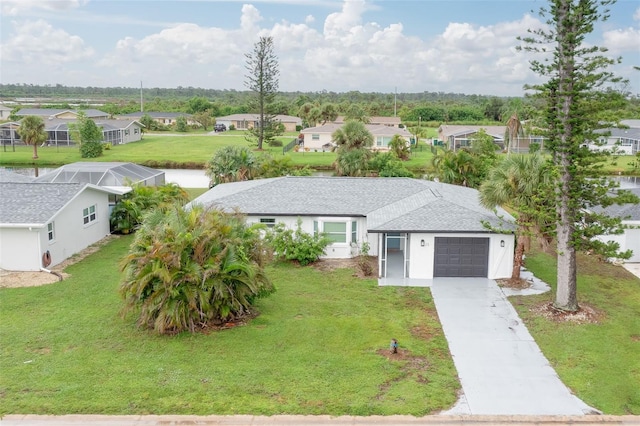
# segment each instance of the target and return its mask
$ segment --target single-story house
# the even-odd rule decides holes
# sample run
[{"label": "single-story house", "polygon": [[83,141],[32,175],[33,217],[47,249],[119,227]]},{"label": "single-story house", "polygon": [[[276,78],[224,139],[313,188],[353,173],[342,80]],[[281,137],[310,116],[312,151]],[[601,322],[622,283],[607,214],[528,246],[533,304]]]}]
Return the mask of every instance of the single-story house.
[{"label": "single-story house", "polygon": [[44,118],[45,120],[49,118],[54,119],[75,120],[79,117],[80,113],[84,113],[86,117],[96,120],[99,119],[109,119],[110,117],[108,113],[95,109],[74,110],[64,109],[34,108],[22,108],[15,114],[20,117],[31,116],[39,116]]},{"label": "single-story house", "polygon": [[[506,126],[461,125],[450,125],[442,124],[438,130],[438,141],[443,142],[446,147],[455,150],[462,147],[470,147],[474,137],[480,130],[484,130],[487,134],[493,137],[494,143],[502,149],[505,149],[505,139],[507,128]],[[511,143],[510,151],[516,153],[527,153],[531,144],[538,144],[543,149],[544,140],[543,136],[531,135],[516,137]]]},{"label": "single-story house", "polygon": [[[621,251],[632,250],[632,257],[625,262],[634,263],[640,262],[640,204],[627,204],[619,205],[615,204],[604,208],[593,208],[597,212],[603,212],[611,217],[617,217],[622,219],[622,223],[626,228],[623,234],[615,235],[603,235],[596,237],[602,241],[614,241],[618,243]],[[640,197],[640,188],[623,188],[629,191]]]},{"label": "single-story house", "polygon": [[161,124],[169,126],[171,125],[175,125],[179,117],[184,117],[187,121],[187,125],[199,125],[199,123],[194,119],[192,114],[185,113],[179,112],[136,112],[132,113],[124,114],[118,116],[117,118],[123,120],[135,120],[139,122],[144,115],[148,115],[155,121]]},{"label": "single-story house", "polygon": [[[124,144],[141,140],[143,125],[137,121],[132,121],[101,119],[93,119],[97,126],[102,128],[103,136],[103,142],[115,145]],[[48,137],[45,144],[49,146],[73,146],[77,143],[73,139],[68,125],[77,121],[72,119],[50,118],[44,120],[45,127]],[[0,125],[0,144],[10,146],[23,143],[17,131],[20,124],[19,122],[7,122]]]},{"label": "single-story house", "polygon": [[109,207],[109,196],[115,193],[109,189],[90,184],[72,183],[59,184],[24,182],[1,182],[0,187],[0,243],[0,268],[5,270],[20,271],[38,271],[47,266],[54,266],[76,253],[110,234]]},{"label": "single-story house", "polygon": [[[232,126],[234,126],[236,130],[244,130],[251,129],[259,125],[259,114],[233,114],[231,115],[216,118],[216,124],[224,124],[228,130]],[[297,126],[302,126],[302,120],[298,117],[286,115],[275,115],[273,120],[284,125],[286,132],[293,132],[297,131]]]},{"label": "single-story house", "polygon": [[607,129],[600,129],[595,132],[602,134],[597,143],[592,143],[588,144],[589,149],[596,151],[602,151],[615,152],[624,155],[634,155],[640,151],[640,128],[630,128],[626,129],[618,128],[611,128]]},{"label": "single-story house", "polygon": [[[476,277],[499,278],[509,277],[512,271],[514,246],[513,224],[502,220],[496,213],[481,206],[476,189],[424,180],[403,178],[288,177],[284,177],[220,184],[189,203],[186,208],[196,205],[232,210],[237,209],[247,215],[247,223],[261,223],[269,227],[281,222],[294,230],[300,217],[303,231],[309,233],[325,233],[332,242],[325,251],[325,258],[350,258],[359,254],[359,248],[366,242],[370,245],[369,254],[378,257],[378,273],[380,278],[393,278],[430,279],[436,277]],[[502,217],[511,218],[506,212],[498,209]],[[486,228],[482,222],[490,223],[492,230]]]},{"label": "single-story house", "polygon": [[[400,117],[391,117],[373,116],[367,118],[369,119],[368,124],[373,125],[378,125],[392,127],[396,128],[400,128],[401,122]],[[345,116],[339,116],[331,123],[340,124],[345,124]]]},{"label": "single-story house", "polygon": [[[332,135],[335,131],[343,126],[343,124],[328,123],[318,126],[304,129],[300,132],[303,136],[303,145],[305,149],[318,150],[330,150],[334,144]],[[395,135],[399,135],[405,139],[408,144],[413,136],[410,132],[403,128],[398,128],[382,125],[365,124],[365,126],[372,134],[374,138],[374,144],[373,149],[380,150],[384,150],[388,149],[388,144]]]}]

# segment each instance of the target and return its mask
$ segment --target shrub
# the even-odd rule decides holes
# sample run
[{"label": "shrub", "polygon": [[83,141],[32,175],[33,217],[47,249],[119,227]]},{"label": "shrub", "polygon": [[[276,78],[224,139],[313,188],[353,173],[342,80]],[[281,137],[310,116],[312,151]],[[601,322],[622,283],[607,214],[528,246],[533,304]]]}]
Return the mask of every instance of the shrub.
[{"label": "shrub", "polygon": [[366,241],[362,243],[360,250],[360,254],[358,255],[357,262],[358,267],[365,276],[371,276],[373,273],[373,269],[369,257],[369,253],[370,247],[369,243]]},{"label": "shrub", "polygon": [[81,144],[79,149],[80,151],[81,158],[97,158],[101,156],[103,151],[103,146],[101,142],[86,142]]},{"label": "shrub", "polygon": [[104,143],[103,145],[103,149],[106,150],[110,150],[112,148],[112,144],[110,143]]},{"label": "shrub", "polygon": [[235,125],[231,124],[229,127],[230,132],[232,130],[236,130],[236,129]]},{"label": "shrub", "polygon": [[269,141],[268,144],[271,147],[281,147],[283,146],[283,142],[281,140],[273,139]]},{"label": "shrub", "polygon": [[292,261],[297,261],[303,266],[317,261],[324,252],[330,241],[327,237],[321,234],[314,235],[304,232],[301,228],[302,220],[298,218],[296,231],[289,229],[282,223],[278,223],[266,233],[265,239],[273,249],[275,256]]}]

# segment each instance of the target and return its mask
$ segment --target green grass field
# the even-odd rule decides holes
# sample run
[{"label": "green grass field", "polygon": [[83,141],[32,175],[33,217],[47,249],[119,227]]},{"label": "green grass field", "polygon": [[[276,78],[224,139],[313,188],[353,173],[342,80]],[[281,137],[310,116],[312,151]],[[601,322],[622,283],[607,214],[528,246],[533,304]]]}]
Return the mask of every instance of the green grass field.
[{"label": "green grass field", "polygon": [[[133,317],[123,318],[118,314],[123,304],[117,293],[119,277],[117,262],[126,251],[132,237],[121,237],[67,270],[72,276],[64,281],[41,287],[0,289],[0,414],[14,413],[58,414],[69,413],[132,414],[326,414],[373,415],[409,414],[419,416],[452,406],[460,385],[428,289],[378,287],[376,281],[354,278],[352,270],[344,269],[328,272],[276,263],[268,271],[279,291],[258,303],[259,316],[246,325],[206,334],[161,337],[135,328]],[[397,337],[404,359],[387,360],[389,340]]]},{"label": "green grass field", "polygon": [[[111,162],[131,162],[161,168],[202,168],[218,149],[230,145],[252,146],[245,139],[241,131],[230,134],[206,135],[161,135],[155,134],[145,135],[143,140],[123,145],[118,145],[104,151],[101,157],[88,161]],[[38,147],[39,160],[32,160],[33,147],[27,146],[17,146],[14,153],[11,147],[0,148],[0,165],[44,166],[57,166],[87,160],[81,158],[77,147]],[[292,158],[293,164],[301,166],[307,165],[312,168],[322,170],[330,170],[336,157],[334,152],[290,152],[286,154]],[[432,156],[428,147],[422,143],[414,152],[406,165],[413,170],[424,169]],[[264,146],[264,152],[276,156],[283,156],[283,148]],[[292,140],[292,135],[279,138],[286,144]]]},{"label": "green grass field", "polygon": [[555,257],[536,252],[527,257],[526,266],[538,277],[552,286],[552,293],[536,296],[516,297],[511,300],[536,341],[565,384],[582,400],[608,414],[631,414],[640,415],[640,280],[621,267],[601,262],[592,256],[580,255],[578,266],[578,301],[586,307],[593,307],[601,316],[596,324],[559,323],[544,318],[530,310],[550,301],[555,293],[556,274]]}]

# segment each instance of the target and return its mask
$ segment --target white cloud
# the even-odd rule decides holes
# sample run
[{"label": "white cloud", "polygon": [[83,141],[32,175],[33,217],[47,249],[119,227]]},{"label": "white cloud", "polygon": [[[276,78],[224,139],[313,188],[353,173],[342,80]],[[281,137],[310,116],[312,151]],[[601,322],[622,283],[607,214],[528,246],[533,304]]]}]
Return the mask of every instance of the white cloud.
[{"label": "white cloud", "polygon": [[603,33],[604,46],[608,48],[611,53],[618,54],[628,51],[633,52],[637,55],[637,54],[640,49],[640,29],[627,28],[625,29],[616,29]]},{"label": "white cloud", "polygon": [[633,15],[633,19],[637,21],[640,21],[640,6],[639,9],[638,7]]},{"label": "white cloud", "polygon": [[70,34],[63,30],[55,28],[43,20],[33,21],[13,22],[14,31],[5,42],[1,44],[2,60],[27,65],[41,64],[55,67],[62,64],[77,61],[84,60],[93,56],[94,52],[92,48],[86,46],[82,38]]},{"label": "white cloud", "polygon": [[87,0],[3,0],[1,9],[3,14],[7,16],[17,16],[25,12],[36,9],[40,9],[54,11],[73,9],[77,8],[87,3]]}]

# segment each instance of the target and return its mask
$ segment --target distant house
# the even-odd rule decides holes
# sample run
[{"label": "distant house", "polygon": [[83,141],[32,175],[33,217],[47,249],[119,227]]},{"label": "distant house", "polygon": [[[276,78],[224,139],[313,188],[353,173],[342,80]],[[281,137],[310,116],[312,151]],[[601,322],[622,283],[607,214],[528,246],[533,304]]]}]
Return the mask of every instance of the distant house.
[{"label": "distant house", "polygon": [[46,266],[54,266],[104,237],[110,233],[109,208],[109,196],[115,193],[111,190],[91,184],[69,183],[62,184],[21,182],[1,182],[0,187],[0,263],[0,268],[13,271],[37,271]]},{"label": "distant house", "polygon": [[9,120],[9,115],[11,114],[12,108],[10,108],[2,104],[0,104],[0,121]]},{"label": "distant house", "polygon": [[[343,126],[343,124],[327,123],[328,124],[304,129],[300,132],[303,136],[303,145],[305,149],[320,150],[330,150],[334,144],[332,139],[332,135],[335,131]],[[404,128],[397,128],[389,126],[381,125],[366,124],[365,126],[372,134],[374,138],[374,144],[373,149],[378,150],[387,150],[389,143],[395,135],[399,135],[409,143],[413,135]]]},{"label": "distant house", "polygon": [[187,125],[200,125],[194,118],[192,114],[190,114],[179,112],[135,112],[133,113],[118,115],[118,119],[125,120],[135,120],[139,122],[144,115],[148,115],[155,121],[161,124],[168,126],[175,125],[179,117],[184,117],[187,121]]},{"label": "distant house", "polygon": [[[632,250],[632,257],[625,262],[634,263],[640,262],[640,204],[626,204],[620,205],[614,204],[605,208],[597,207],[592,210],[599,212],[603,212],[609,216],[614,217],[622,218],[622,223],[626,228],[622,234],[614,235],[603,235],[596,237],[600,240],[605,242],[610,241],[614,241],[618,243],[621,251]],[[640,197],[640,188],[623,188],[629,191]]]},{"label": "distant house", "polygon": [[[259,125],[259,114],[234,114],[216,118],[216,124],[224,124],[228,129],[232,126],[234,126],[236,130],[244,130],[251,129]],[[290,132],[295,132],[298,126],[302,126],[302,121],[299,117],[284,115],[276,115],[273,120],[284,125],[285,131]]]},{"label": "distant house", "polygon": [[[280,222],[294,230],[300,218],[302,230],[308,233],[324,233],[331,241],[325,252],[324,258],[348,258],[357,256],[364,241],[370,245],[369,254],[378,257],[378,274],[380,278],[407,279],[431,279],[435,277],[472,277],[503,278],[511,276],[513,263],[514,239],[512,223],[501,221],[498,215],[509,219],[508,214],[500,209],[498,214],[480,204],[478,193],[475,189],[424,180],[401,178],[282,177],[221,184],[216,186],[186,206],[199,205],[232,211],[236,209],[247,215],[247,222],[273,226]],[[494,229],[485,228],[484,223],[490,224]],[[508,229],[502,233],[498,229]]]},{"label": "distant house", "polygon": [[[373,116],[367,118],[369,119],[368,124],[373,125],[378,125],[399,128],[401,124],[401,120],[400,117],[391,117]],[[339,116],[331,123],[340,124],[345,124],[345,116]]]},{"label": "distant house", "polygon": [[[447,148],[455,150],[460,148],[469,147],[477,133],[483,130],[493,138],[494,143],[502,149],[505,149],[505,135],[507,130],[506,126],[463,125],[450,125],[442,124],[438,130],[438,141],[443,143]],[[530,144],[538,144],[542,149],[544,141],[543,136],[530,135],[515,138],[511,142],[510,151],[516,153],[524,153],[529,152]]]},{"label": "distant house", "polygon": [[94,120],[101,119],[108,119],[111,117],[108,113],[95,109],[78,110],[60,109],[36,108],[23,108],[15,114],[20,117],[31,116],[39,116],[45,119],[52,119],[75,120],[79,117],[80,113],[84,113],[85,116]]},{"label": "distant house", "polygon": [[589,149],[596,151],[606,151],[626,155],[634,155],[640,151],[640,127],[626,129],[618,128],[600,129],[595,132],[602,134],[597,143],[589,143],[588,145]]},{"label": "distant house", "polygon": [[162,171],[132,163],[120,162],[77,162],[62,166],[48,173],[33,179],[34,182],[41,183],[88,183],[108,188],[120,193],[128,192],[131,186],[135,184],[143,186],[160,186],[165,184],[165,173]]},{"label": "distant house", "polygon": [[[103,142],[115,145],[124,144],[141,140],[143,125],[137,121],[112,120],[108,119],[93,119],[97,126],[102,128],[103,138]],[[71,135],[69,125],[77,121],[74,119],[49,118],[44,120],[45,124],[45,130],[48,135],[45,145],[52,146],[72,146],[76,144]],[[11,146],[18,144],[23,144],[17,131],[20,122],[7,122],[0,125],[0,145]]]}]

